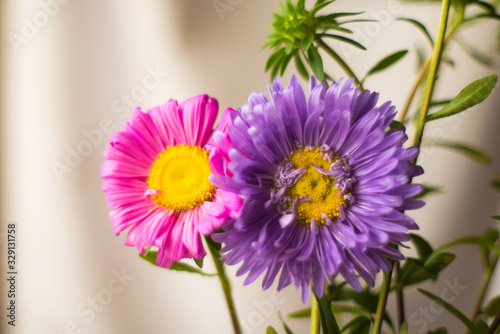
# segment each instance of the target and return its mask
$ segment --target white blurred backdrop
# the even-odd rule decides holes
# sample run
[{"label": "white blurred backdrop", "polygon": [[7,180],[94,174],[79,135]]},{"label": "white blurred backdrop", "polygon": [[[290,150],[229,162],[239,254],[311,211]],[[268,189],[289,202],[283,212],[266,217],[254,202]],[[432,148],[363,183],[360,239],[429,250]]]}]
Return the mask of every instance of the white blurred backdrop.
[{"label": "white blurred backdrop", "polygon": [[[218,280],[159,269],[140,259],[135,249],[123,245],[125,234],[116,237],[112,231],[99,174],[109,133],[121,130],[134,107],[150,108],[173,98],[180,100],[205,92],[217,98],[221,108],[242,106],[252,91],[264,92],[270,78],[263,70],[269,51],[260,51],[270,28],[272,14],[278,7],[278,1],[260,0],[153,0],[149,1],[115,0],[3,0],[0,4],[1,30],[0,68],[1,82],[1,253],[2,273],[0,297],[2,333],[44,334],[77,333],[231,333],[231,325]],[[490,152],[494,162],[489,166],[480,165],[454,153],[436,148],[427,149],[420,160],[427,173],[416,181],[443,185],[446,193],[430,196],[426,207],[412,214],[420,226],[422,235],[435,246],[468,233],[478,233],[493,222],[489,217],[500,212],[498,193],[489,188],[488,181],[500,172],[499,92],[498,87],[486,102],[451,120],[429,125],[426,135],[469,142]],[[366,87],[381,92],[381,101],[392,100],[399,110],[415,77],[416,56],[415,45],[427,45],[424,37],[408,23],[393,21],[399,16],[418,18],[427,24],[433,36],[437,28],[439,5],[414,6],[409,3],[383,0],[338,1],[330,7],[332,11],[366,11],[363,17],[379,19],[380,23],[369,30],[362,24],[356,25],[356,39],[369,48],[366,53],[345,47],[343,52],[356,73],[362,75],[381,58],[395,51],[407,48],[412,52],[391,69],[366,81]],[[264,333],[268,324],[283,332],[277,314],[279,310],[296,333],[308,332],[308,321],[287,319],[286,314],[302,307],[298,292],[291,286],[278,295],[273,289],[262,293],[259,282],[243,287],[243,279],[234,277],[236,268],[229,268],[236,305],[247,333]],[[460,284],[453,305],[469,315],[481,278],[479,253],[475,248],[464,246],[456,250],[458,257],[442,274],[438,283],[427,283],[422,286],[438,294],[450,284]],[[444,99],[455,95],[467,84],[493,72],[498,74],[499,67],[487,68],[475,62],[453,43],[447,51],[456,61],[456,68],[444,67],[435,94]],[[406,294],[410,332],[419,333],[446,324],[454,334],[462,328],[446,311],[435,310],[426,298],[412,288]],[[6,225],[15,222],[17,229],[16,327],[7,325]],[[495,54],[498,27],[495,23],[469,29],[462,37],[483,51]],[[337,78],[345,75],[328,59],[325,67]],[[497,275],[488,295],[499,294],[500,283]],[[216,10],[215,4],[225,4],[225,12]],[[287,82],[293,71],[293,65],[284,77]],[[207,272],[213,268],[207,257]]]}]

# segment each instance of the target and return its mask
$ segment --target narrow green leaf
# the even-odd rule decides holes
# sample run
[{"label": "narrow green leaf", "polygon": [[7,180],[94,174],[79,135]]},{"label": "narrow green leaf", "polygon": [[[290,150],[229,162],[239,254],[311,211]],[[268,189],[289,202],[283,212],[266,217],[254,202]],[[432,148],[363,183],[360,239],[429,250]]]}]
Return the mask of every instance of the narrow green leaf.
[{"label": "narrow green leaf", "polygon": [[351,39],[347,38],[343,36],[332,34],[325,33],[321,34],[317,34],[321,37],[325,37],[329,38],[336,39],[349,44],[357,48],[364,50],[366,50],[366,48],[358,42]]},{"label": "narrow green leaf", "polygon": [[415,247],[417,252],[421,259],[425,261],[430,255],[433,251],[432,247],[430,245],[425,239],[418,235],[413,233],[409,233],[411,241]]},{"label": "narrow green leaf", "polygon": [[500,216],[496,215],[494,216],[491,217],[491,218],[496,220],[500,220]]},{"label": "narrow green leaf", "polygon": [[475,333],[475,327],[473,323],[461,312],[453,306],[435,295],[423,289],[418,288],[418,291],[425,295],[427,297],[443,307],[458,318],[469,330],[471,333]]},{"label": "narrow green leaf", "polygon": [[309,80],[310,76],[309,77],[309,73],[303,62],[301,58],[300,53],[297,53],[294,58],[295,64],[297,71],[305,80]]},{"label": "narrow green leaf", "polygon": [[328,1],[320,3],[316,3],[314,7],[311,9],[310,14],[314,16],[317,12],[326,7],[332,3],[336,1],[337,0],[330,0],[332,1]]},{"label": "narrow green leaf", "polygon": [[319,81],[322,81],[324,77],[323,64],[321,57],[315,47],[310,47],[307,52],[309,64],[314,74]]},{"label": "narrow green leaf", "polygon": [[428,332],[428,334],[448,334],[447,329],[443,327],[439,327],[441,328],[438,328],[434,330]]},{"label": "narrow green leaf", "polygon": [[500,191],[500,178],[495,178],[490,181],[490,186],[494,188],[495,190]]},{"label": "narrow green leaf", "polygon": [[398,278],[397,284],[404,287],[416,284],[428,280],[436,280],[440,272],[450,264],[454,259],[456,255],[449,253],[441,253],[431,261],[427,262],[426,261],[409,257],[405,261],[400,270],[400,274]]},{"label": "narrow green leaf", "polygon": [[302,40],[301,44],[301,48],[303,52],[307,52],[307,51],[312,44],[312,43],[314,39],[314,34],[310,34],[310,35],[306,37],[306,38]]},{"label": "narrow green leaf", "polygon": [[486,10],[489,14],[495,14],[496,12],[495,8],[490,4],[483,1],[475,1],[471,2],[471,3],[479,6]]},{"label": "narrow green leaf", "polygon": [[267,326],[266,330],[266,334],[278,334],[278,332],[271,326]]},{"label": "narrow green leaf", "polygon": [[[176,271],[180,271],[194,273],[199,274],[203,276],[208,276],[210,277],[217,276],[217,274],[212,274],[206,273],[199,269],[182,262],[174,262],[168,269]],[[157,255],[157,251],[151,251],[143,255],[139,253],[140,257],[153,264],[157,266],[156,261]]]},{"label": "narrow green leaf", "polygon": [[367,77],[379,72],[380,72],[391,66],[397,62],[405,56],[408,52],[408,50],[402,50],[394,53],[386,57],[381,60],[370,69],[363,80],[364,81]]},{"label": "narrow green leaf", "polygon": [[340,12],[318,17],[317,18],[320,22],[323,21],[329,21],[334,20],[340,17],[353,16],[359,15],[365,13],[364,11],[360,12]]},{"label": "narrow green leaf", "polygon": [[340,304],[332,303],[331,308],[331,310],[333,314],[347,313],[357,314],[369,319],[371,318],[371,312],[365,308],[361,306],[342,305]]},{"label": "narrow green leaf", "polygon": [[447,99],[445,100],[431,101],[429,105],[429,108],[445,105],[450,103],[453,100]]},{"label": "narrow green leaf", "polygon": [[500,255],[500,248],[488,239],[488,238],[480,236],[466,236],[457,239],[449,243],[442,245],[436,249],[434,251],[428,258],[425,264],[430,263],[436,259],[439,255],[441,253],[453,247],[466,244],[475,245],[485,248],[496,253]]},{"label": "narrow green leaf", "polygon": [[287,316],[291,318],[309,318],[311,314],[311,308],[309,307],[307,308],[306,308],[289,313]]},{"label": "narrow green leaf", "polygon": [[401,326],[399,333],[400,334],[408,334],[408,325],[406,321],[405,320]]},{"label": "narrow green leaf", "polygon": [[491,163],[491,159],[489,155],[483,151],[477,148],[471,146],[467,144],[448,141],[438,140],[433,139],[428,142],[432,145],[451,149],[456,151],[481,164],[487,165]]},{"label": "narrow green leaf", "polygon": [[367,320],[365,317],[361,316],[356,316],[358,317],[355,317],[350,321],[344,325],[340,328],[340,332],[343,333],[347,330],[354,326],[358,329],[360,325],[363,325],[359,323],[366,321]]},{"label": "narrow green leaf", "polygon": [[283,76],[290,61],[295,55],[297,53],[297,49],[292,52],[284,56],[281,62],[280,71],[280,76]]},{"label": "narrow green leaf", "polygon": [[434,193],[440,193],[442,188],[442,187],[439,186],[435,186],[426,184],[422,184],[423,186],[423,190],[418,194],[413,197],[416,198],[423,198],[428,195]]},{"label": "narrow green leaf", "polygon": [[277,49],[279,50],[274,51],[268,59],[265,66],[265,72],[268,72],[270,68],[284,56],[284,50],[281,48]]},{"label": "narrow green leaf", "polygon": [[349,330],[349,334],[369,334],[371,323],[372,322],[368,319],[365,318],[363,319],[352,326]]},{"label": "narrow green leaf", "polygon": [[368,19],[356,19],[352,20],[349,20],[341,22],[338,23],[338,25],[348,24],[351,23],[366,23],[375,22],[379,22],[378,20]]},{"label": "narrow green leaf", "polygon": [[494,63],[492,58],[484,54],[480,51],[476,49],[462,39],[456,38],[454,39],[456,40],[458,44],[467,54],[480,63],[488,67],[493,67]]},{"label": "narrow green leaf", "polygon": [[284,321],[282,318],[281,314],[279,313],[278,312],[279,319],[280,319],[285,330],[286,334],[295,334],[292,331]]},{"label": "narrow green leaf", "polygon": [[321,322],[324,334],[340,334],[340,330],[337,324],[335,317],[334,317],[329,304],[324,296],[319,298],[315,295],[313,297],[317,299],[320,312]]},{"label": "narrow green leaf", "polygon": [[494,316],[499,313],[500,313],[500,295],[497,296],[490,300],[484,309],[484,313],[488,316]]},{"label": "narrow green leaf", "polygon": [[473,82],[463,89],[450,103],[440,110],[426,117],[426,121],[430,121],[450,116],[461,112],[480,103],[489,96],[489,95],[495,86],[497,81],[497,75],[491,75]]},{"label": "narrow green leaf", "polygon": [[410,18],[397,18],[397,20],[401,21],[405,21],[415,26],[424,33],[424,34],[428,40],[431,45],[432,49],[434,46],[434,41],[432,37],[425,26],[420,22],[414,19]]},{"label": "narrow green leaf", "polygon": [[204,258],[200,259],[193,259],[196,264],[200,269],[203,268],[204,260]]}]

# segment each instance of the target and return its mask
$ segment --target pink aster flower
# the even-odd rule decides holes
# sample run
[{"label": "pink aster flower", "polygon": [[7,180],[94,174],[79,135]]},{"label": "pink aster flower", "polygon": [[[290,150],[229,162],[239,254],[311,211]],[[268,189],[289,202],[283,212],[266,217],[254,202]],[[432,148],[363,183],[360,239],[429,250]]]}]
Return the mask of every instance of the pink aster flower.
[{"label": "pink aster flower", "polygon": [[233,219],[243,203],[239,196],[231,192],[218,189],[210,183],[207,176],[218,171],[211,171],[209,163],[214,136],[223,136],[229,122],[229,111],[224,112],[216,129],[212,129],[218,112],[218,102],[205,94],[187,99],[179,105],[175,99],[143,113],[138,107],[123,130],[110,136],[110,143],[106,151],[101,173],[108,206],[114,209],[110,214],[114,231],[117,235],[131,226],[125,242],[126,246],[135,246],[143,255],[148,245],[158,247],[157,265],[168,267],[175,261],[185,258],[202,259],[206,254],[200,235],[208,235],[225,224],[228,219]]}]

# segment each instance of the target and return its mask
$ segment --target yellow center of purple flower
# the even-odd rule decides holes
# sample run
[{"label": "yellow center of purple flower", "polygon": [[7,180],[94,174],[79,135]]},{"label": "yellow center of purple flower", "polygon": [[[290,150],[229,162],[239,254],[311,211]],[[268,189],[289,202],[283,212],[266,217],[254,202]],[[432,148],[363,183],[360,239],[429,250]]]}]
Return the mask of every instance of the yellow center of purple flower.
[{"label": "yellow center of purple flower", "polygon": [[209,182],[208,177],[211,172],[208,160],[208,152],[202,148],[197,146],[180,145],[178,146],[170,146],[163,152],[159,155],[153,164],[147,183],[150,189],[159,191],[160,192],[151,196],[154,201],[165,208],[178,212],[195,208],[204,202],[211,200],[215,191],[215,187]]},{"label": "yellow center of purple flower", "polygon": [[321,155],[321,150],[318,146],[312,149],[304,148],[296,150],[289,156],[288,160],[294,163],[296,169],[303,168],[307,171],[300,177],[294,185],[288,188],[285,193],[292,201],[288,204],[290,209],[294,200],[300,197],[308,197],[310,200],[298,202],[296,208],[297,220],[301,225],[310,226],[313,217],[316,223],[323,224],[326,222],[322,215],[323,213],[333,221],[339,217],[339,205],[347,204],[340,192],[335,186],[335,181],[333,177],[320,173],[311,163],[329,172],[331,163]]}]

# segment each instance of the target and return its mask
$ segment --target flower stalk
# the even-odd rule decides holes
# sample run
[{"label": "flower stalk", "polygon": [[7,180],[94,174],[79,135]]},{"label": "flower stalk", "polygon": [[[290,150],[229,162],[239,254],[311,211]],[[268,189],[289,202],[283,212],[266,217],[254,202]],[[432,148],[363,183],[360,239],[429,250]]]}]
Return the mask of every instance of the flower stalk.
[{"label": "flower stalk", "polygon": [[[320,315],[318,302],[317,298],[313,296],[311,304],[311,319],[310,334],[320,334]],[[314,295],[314,290],[313,293]]]},{"label": "flower stalk", "polygon": [[220,254],[218,252],[213,246],[209,244],[208,247],[214,261],[224,294],[226,302],[230,315],[234,332],[236,334],[242,334],[242,331],[239,322],[234,302],[231,291],[230,282],[226,274],[225,268],[223,263],[219,259]]}]

